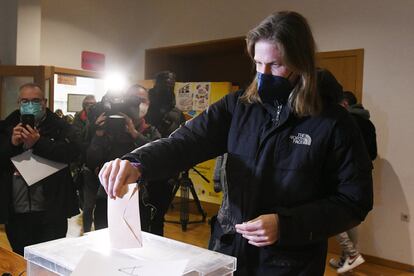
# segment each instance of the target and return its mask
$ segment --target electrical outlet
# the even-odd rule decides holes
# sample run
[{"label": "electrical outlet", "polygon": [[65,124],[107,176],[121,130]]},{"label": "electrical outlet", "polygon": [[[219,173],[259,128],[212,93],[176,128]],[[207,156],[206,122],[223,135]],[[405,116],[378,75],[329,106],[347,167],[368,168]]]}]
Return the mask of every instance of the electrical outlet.
[{"label": "electrical outlet", "polygon": [[405,222],[409,222],[410,219],[409,214],[405,213],[401,213],[401,221]]}]

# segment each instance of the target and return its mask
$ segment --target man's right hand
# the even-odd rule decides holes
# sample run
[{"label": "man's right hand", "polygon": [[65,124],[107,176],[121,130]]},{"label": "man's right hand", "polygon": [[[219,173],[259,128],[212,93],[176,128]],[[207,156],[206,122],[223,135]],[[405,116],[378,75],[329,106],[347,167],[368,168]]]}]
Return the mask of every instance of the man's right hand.
[{"label": "man's right hand", "polygon": [[117,197],[122,197],[126,193],[128,184],[135,183],[140,178],[141,174],[138,168],[135,167],[127,160],[116,159],[109,162],[105,163],[99,173],[99,177],[101,184],[104,188],[109,197],[113,199]]},{"label": "man's right hand", "polygon": [[98,128],[95,133],[98,136],[103,136],[105,132],[102,128],[101,130],[102,127],[105,123],[106,118],[105,113],[101,113],[98,117],[95,122],[95,126],[98,127]]},{"label": "man's right hand", "polygon": [[20,123],[15,127],[14,126],[13,130],[11,138],[11,142],[14,146],[18,146],[23,143],[22,137],[23,127],[22,123]]},{"label": "man's right hand", "polygon": [[104,125],[106,119],[105,112],[104,112],[100,114],[96,120],[95,123],[96,126],[103,126],[103,123]]}]

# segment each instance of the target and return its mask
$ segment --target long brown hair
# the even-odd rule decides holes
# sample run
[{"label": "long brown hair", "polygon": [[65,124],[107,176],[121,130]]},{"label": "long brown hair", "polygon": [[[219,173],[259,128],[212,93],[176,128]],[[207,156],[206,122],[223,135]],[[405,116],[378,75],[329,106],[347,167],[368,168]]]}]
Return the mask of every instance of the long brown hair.
[{"label": "long brown hair", "polygon": [[[298,79],[292,93],[291,104],[294,112],[299,116],[305,116],[318,114],[321,109],[321,101],[316,88],[315,44],[310,27],[305,18],[301,15],[295,12],[287,11],[281,11],[273,14],[269,16],[247,34],[246,40],[248,53],[253,61],[255,53],[255,45],[258,41],[263,40],[273,43],[277,46],[281,53],[283,64],[299,75]],[[261,102],[257,89],[257,80],[255,78],[247,89],[241,99],[247,103]]]}]

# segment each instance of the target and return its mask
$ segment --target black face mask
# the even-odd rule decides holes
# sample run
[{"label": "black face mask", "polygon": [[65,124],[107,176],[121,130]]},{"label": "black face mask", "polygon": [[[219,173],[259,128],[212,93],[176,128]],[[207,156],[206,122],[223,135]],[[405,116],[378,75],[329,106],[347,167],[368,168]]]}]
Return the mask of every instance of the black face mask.
[{"label": "black face mask", "polygon": [[258,93],[263,103],[265,103],[273,105],[286,104],[293,87],[287,78],[276,76],[269,74],[264,74],[257,72],[257,79]]}]

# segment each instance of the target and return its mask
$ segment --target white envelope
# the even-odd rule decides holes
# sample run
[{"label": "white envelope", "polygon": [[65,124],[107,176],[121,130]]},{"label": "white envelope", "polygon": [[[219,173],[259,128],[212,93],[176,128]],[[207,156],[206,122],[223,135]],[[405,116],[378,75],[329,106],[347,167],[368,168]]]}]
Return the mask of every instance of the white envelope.
[{"label": "white envelope", "polygon": [[142,240],[139,207],[139,193],[136,183],[127,185],[128,192],[121,198],[112,199],[108,197],[108,225],[111,247],[118,249],[135,248],[142,247]]},{"label": "white envelope", "polygon": [[51,175],[68,166],[66,164],[53,161],[47,159],[36,155],[32,153],[32,150],[27,150],[21,154],[13,157],[10,159],[14,165],[17,170],[23,178],[28,185],[30,186]]}]

